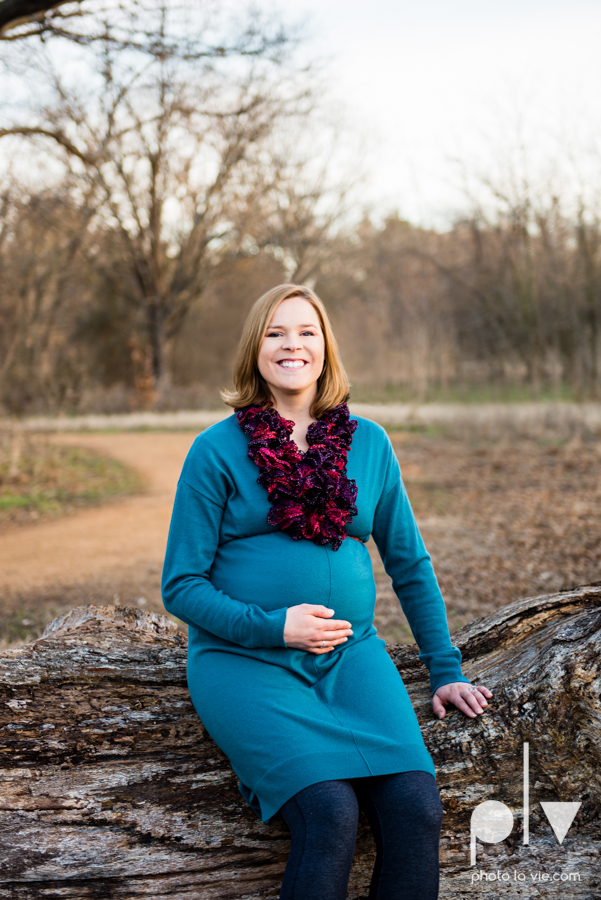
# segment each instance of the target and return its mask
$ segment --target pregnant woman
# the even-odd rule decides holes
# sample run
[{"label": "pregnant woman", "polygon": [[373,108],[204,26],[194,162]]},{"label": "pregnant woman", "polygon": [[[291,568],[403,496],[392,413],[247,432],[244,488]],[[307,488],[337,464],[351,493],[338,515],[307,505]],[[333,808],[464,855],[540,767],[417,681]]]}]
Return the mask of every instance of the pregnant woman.
[{"label": "pregnant woman", "polygon": [[365,809],[378,849],[368,897],[373,900],[436,900],[439,881],[439,842],[442,811],[432,759],[425,746],[407,691],[373,624],[376,592],[367,542],[372,535],[430,674],[433,712],[441,718],[450,703],[472,718],[483,712],[492,693],[484,686],[473,686],[462,673],[460,651],[451,644],[443,599],[402,483],[398,462],[385,430],[370,420],[348,416],[349,385],[325,308],[315,293],[307,287],[286,283],[257,299],[245,323],[234,371],[235,391],[221,394],[236,413],[198,435],[187,457],[177,488],[163,574],[163,596],[166,609],[189,625],[187,678],[192,701],[206,729],[231,762],[243,797],[264,823],[279,812],[291,831],[291,848],[280,893],[281,900],[345,900],[361,808]]}]

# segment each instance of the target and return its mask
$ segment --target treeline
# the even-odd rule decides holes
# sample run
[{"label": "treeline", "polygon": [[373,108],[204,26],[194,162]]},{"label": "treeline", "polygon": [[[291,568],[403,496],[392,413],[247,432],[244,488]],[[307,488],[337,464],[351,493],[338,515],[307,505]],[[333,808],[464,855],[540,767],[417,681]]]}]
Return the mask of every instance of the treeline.
[{"label": "treeline", "polygon": [[465,389],[487,386],[522,388],[532,396],[546,395],[597,398],[601,392],[601,223],[598,213],[581,204],[574,214],[563,214],[558,200],[523,196],[511,204],[505,195],[497,208],[475,208],[444,233],[425,231],[391,216],[380,228],[366,222],[349,235],[317,282],[324,298],[336,312],[348,348],[355,380],[387,388],[395,386],[405,389],[397,392],[420,399],[457,387]]},{"label": "treeline", "polygon": [[[557,215],[533,224],[502,217],[490,222],[477,215],[442,233],[416,228],[394,215],[378,226],[368,220],[321,243],[318,269],[309,279],[330,310],[356,394],[423,399],[459,388],[520,385],[536,393],[569,391],[578,398],[598,398],[601,313],[601,228],[583,215],[572,222]],[[24,200],[5,212],[0,258],[2,289],[0,300],[0,399],[6,412],[18,414],[47,410],[83,411],[200,405],[216,399],[217,389],[230,383],[231,366],[245,313],[265,289],[290,278],[290,267],[274,246],[219,260],[182,326],[168,344],[162,380],[155,378],[148,321],[140,305],[131,268],[111,227],[85,232],[86,207],[79,209],[59,196],[49,193]]]},{"label": "treeline", "polygon": [[[9,414],[185,406],[216,402],[217,389],[229,384],[231,364],[246,310],[263,291],[282,281],[309,282],[331,310],[356,395],[423,399],[492,384],[587,398],[600,395],[601,221],[594,188],[581,194],[536,190],[520,177],[466,202],[466,213],[444,232],[417,228],[394,213],[381,223],[366,215],[357,223],[355,185],[360,153],[322,101],[323,86],[303,57],[296,61],[297,38],[279,22],[253,14],[220,20],[215,6],[181,7],[173,0],[138,0],[138,15],[90,1],[86,9],[66,7],[23,26],[22,39],[12,33],[6,70],[30,87],[29,101],[0,108],[0,144],[10,165],[0,185],[0,408]],[[66,43],[70,64],[61,66]]]}]

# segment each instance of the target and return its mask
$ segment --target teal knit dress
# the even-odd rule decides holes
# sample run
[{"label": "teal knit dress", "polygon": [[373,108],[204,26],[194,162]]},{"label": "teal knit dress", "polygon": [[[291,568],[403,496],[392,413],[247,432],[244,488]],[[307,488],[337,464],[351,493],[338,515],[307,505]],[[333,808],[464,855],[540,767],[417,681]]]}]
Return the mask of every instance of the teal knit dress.
[{"label": "teal knit dress", "polygon": [[[375,422],[359,417],[347,459],[347,476],[357,483],[357,514],[347,528],[348,536],[337,550],[305,540],[295,540],[266,521],[271,507],[265,488],[257,483],[259,468],[247,455],[248,440],[234,414],[198,435],[186,459],[177,488],[164,566],[162,586],[165,609],[189,625],[187,677],[192,702],[207,731],[230,760],[244,798],[263,822],[269,822],[282,805],[301,789],[318,782],[415,770],[436,774],[405,687],[373,624],[376,593],[370,557],[365,543],[372,535],[430,673],[431,691],[448,682],[469,681],[461,672],[461,652],[450,644],[444,602],[403,486],[398,461],[386,432]],[[319,604],[335,610],[333,618],[351,621],[353,636],[324,655],[287,647],[283,635],[287,607],[303,603]]]}]

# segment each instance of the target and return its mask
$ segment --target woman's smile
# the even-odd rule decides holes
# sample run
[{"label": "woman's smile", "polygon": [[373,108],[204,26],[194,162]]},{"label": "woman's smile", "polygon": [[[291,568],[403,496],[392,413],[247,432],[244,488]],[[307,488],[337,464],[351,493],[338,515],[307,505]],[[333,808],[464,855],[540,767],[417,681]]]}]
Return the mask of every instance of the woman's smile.
[{"label": "woman's smile", "polygon": [[278,363],[282,368],[293,368],[297,369],[302,367],[306,364],[306,360],[292,359],[286,359],[282,360],[279,360]]}]

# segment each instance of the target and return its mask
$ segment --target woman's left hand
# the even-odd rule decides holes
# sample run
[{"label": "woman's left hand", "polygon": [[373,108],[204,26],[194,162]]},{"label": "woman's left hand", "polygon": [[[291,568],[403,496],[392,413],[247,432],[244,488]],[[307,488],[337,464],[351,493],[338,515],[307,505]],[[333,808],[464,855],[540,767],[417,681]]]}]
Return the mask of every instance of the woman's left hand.
[{"label": "woman's left hand", "polygon": [[432,698],[432,708],[438,718],[443,718],[446,712],[445,705],[451,703],[458,708],[468,716],[473,718],[482,713],[488,704],[486,698],[492,697],[492,692],[487,688],[481,685],[475,686],[465,682],[453,682],[441,686],[437,689]]}]

